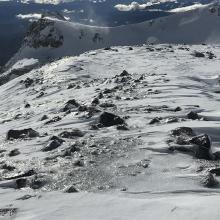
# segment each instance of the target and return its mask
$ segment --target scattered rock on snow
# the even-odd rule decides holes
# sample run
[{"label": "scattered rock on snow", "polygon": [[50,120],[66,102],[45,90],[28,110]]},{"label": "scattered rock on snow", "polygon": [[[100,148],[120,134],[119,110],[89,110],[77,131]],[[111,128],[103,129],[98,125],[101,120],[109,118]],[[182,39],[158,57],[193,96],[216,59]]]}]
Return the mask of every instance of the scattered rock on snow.
[{"label": "scattered rock on snow", "polygon": [[20,178],[32,176],[36,174],[36,172],[32,169],[30,170],[29,170],[21,174],[16,175],[11,177],[3,178],[6,180],[11,180]]},{"label": "scattered rock on snow", "polygon": [[40,120],[41,121],[47,120],[48,118],[48,116],[47,115],[43,115]]},{"label": "scattered rock on snow", "polygon": [[205,187],[211,188],[216,187],[219,183],[218,182],[212,173],[209,172],[203,179],[202,182]]},{"label": "scattered rock on snow", "polygon": [[64,108],[63,109],[64,112],[71,110],[80,106],[80,105],[75,99],[71,99],[73,100],[70,100],[66,103]]},{"label": "scattered rock on snow", "polygon": [[182,136],[180,135],[188,136],[192,136],[190,137],[195,136],[195,134],[193,130],[191,129],[193,128],[185,127],[180,127],[178,128],[177,128],[171,131],[171,135],[176,136]]},{"label": "scattered rock on snow", "polygon": [[39,189],[46,185],[48,182],[47,178],[44,178],[46,177],[36,175],[32,180],[30,184],[30,186],[31,188],[37,190],[35,189]]},{"label": "scattered rock on snow", "polygon": [[71,131],[65,131],[59,134],[60,137],[65,138],[73,139],[77,137],[83,137],[84,135],[84,133],[78,129],[74,129]]},{"label": "scattered rock on snow", "polygon": [[197,136],[193,137],[189,140],[189,144],[190,143],[197,146],[195,149],[195,156],[200,159],[210,159],[211,142],[211,141],[210,137],[206,134],[204,134]]},{"label": "scattered rock on snow", "polygon": [[50,120],[44,123],[46,124],[44,125],[54,123],[59,121],[63,119],[59,116],[57,116],[55,117]]},{"label": "scattered rock on snow", "polygon": [[10,130],[8,131],[6,139],[9,140],[17,139],[30,138],[39,137],[39,133],[32,129],[33,128],[27,128],[29,129],[15,130]]},{"label": "scattered rock on snow", "polygon": [[108,127],[116,125],[120,125],[125,124],[125,121],[123,119],[118,116],[108,112],[104,112],[100,115],[99,119],[99,123],[105,127]]},{"label": "scattered rock on snow", "polygon": [[15,150],[11,150],[9,153],[10,158],[11,157],[16,156],[20,154],[20,151],[17,149],[13,149]]},{"label": "scattered rock on snow", "polygon": [[57,140],[52,140],[47,146],[42,149],[42,151],[47,152],[47,151],[51,151],[57,148],[63,144]]},{"label": "scattered rock on snow", "polygon": [[19,178],[21,179],[17,179],[16,182],[17,188],[19,189],[23,188],[27,186],[28,180],[24,178]]},{"label": "scattered rock on snow", "polygon": [[71,186],[67,188],[67,190],[66,188],[64,192],[67,193],[76,193],[79,191],[74,187],[76,186]]},{"label": "scattered rock on snow", "polygon": [[16,208],[11,208],[13,207],[9,208],[1,208],[0,211],[0,216],[13,216],[17,213],[18,209]]},{"label": "scattered rock on snow", "polygon": [[150,125],[160,123],[160,121],[161,119],[157,117],[153,118],[152,121],[151,119],[149,123]]},{"label": "scattered rock on snow", "polygon": [[187,114],[187,118],[193,120],[198,120],[202,118],[195,112],[192,111]]},{"label": "scattered rock on snow", "polygon": [[122,125],[118,125],[117,128],[117,130],[126,131],[130,129],[126,126],[128,125],[123,124]]},{"label": "scattered rock on snow", "polygon": [[204,58],[205,56],[205,54],[201,52],[198,51],[194,51],[194,53],[192,55],[198,58]]}]

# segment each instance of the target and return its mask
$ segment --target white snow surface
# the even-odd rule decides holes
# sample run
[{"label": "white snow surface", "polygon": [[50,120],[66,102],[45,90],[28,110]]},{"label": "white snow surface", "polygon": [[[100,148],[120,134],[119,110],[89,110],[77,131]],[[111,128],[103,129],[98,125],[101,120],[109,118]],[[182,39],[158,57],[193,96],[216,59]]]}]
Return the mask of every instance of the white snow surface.
[{"label": "white snow surface", "polygon": [[[220,93],[219,75],[220,63],[220,47],[216,45],[164,45],[151,46],[135,46],[132,51],[128,46],[113,48],[109,50],[100,49],[72,57],[67,57],[43,66],[0,86],[0,137],[1,163],[15,166],[15,171],[0,170],[0,219],[43,220],[49,219],[104,220],[164,219],[215,220],[220,218],[219,206],[220,198],[220,187],[208,188],[203,185],[203,180],[211,168],[219,167],[219,161],[209,161],[201,159],[197,159],[190,155],[179,152],[169,152],[167,142],[171,130],[178,127],[185,126],[193,128],[197,134],[206,133],[212,138],[212,151],[220,151],[220,114],[219,107]],[[60,111],[67,101],[74,98],[82,105],[90,105],[92,100],[97,96],[100,91],[120,85],[113,78],[125,69],[130,73],[132,78],[141,80],[127,84],[112,94],[105,94],[100,103],[110,102],[115,104],[117,108],[99,108],[103,111],[113,112],[121,117],[130,116],[126,121],[130,130],[122,132],[113,127],[90,130],[90,124],[96,121],[99,113],[90,118],[86,117],[86,113],[75,110],[67,115]],[[63,157],[60,154],[77,140],[68,140],[58,148],[50,152],[40,151],[48,142],[49,137],[74,128],[84,131],[86,136],[76,139],[82,143],[81,152],[75,152],[71,156]],[[32,168],[39,174],[48,180],[47,184],[40,189],[34,190],[27,187],[19,190],[13,188],[15,182],[5,180],[4,178]],[[12,141],[5,141],[6,134],[9,129],[19,129],[32,127],[42,135],[37,138]],[[192,57],[194,50],[202,52],[211,51],[217,56],[213,59]],[[183,120],[188,112],[193,110],[207,120]],[[60,116],[61,120],[51,124],[47,124],[39,119],[46,114],[50,119],[56,116]],[[7,214],[2,214],[1,208],[18,208],[17,213],[11,216]],[[69,194],[62,191],[70,185],[74,185],[80,192]],[[162,123],[149,126],[149,121],[155,117],[163,117]],[[22,82],[28,77],[35,80],[31,86],[26,88]],[[8,152],[16,148],[22,153],[13,157],[9,157]],[[79,158],[85,162],[83,167],[75,166],[74,161]],[[178,122],[166,123],[166,119],[175,117],[179,118]],[[149,161],[149,166],[144,168],[138,165],[142,161]],[[26,200],[16,200],[27,194],[35,196]],[[58,154],[59,156],[51,160],[46,160],[46,157],[52,157]],[[171,109],[181,107],[181,111],[175,112]],[[24,108],[25,103],[29,103],[31,108]],[[148,107],[154,109],[156,105],[157,110],[147,111]],[[43,91],[43,96],[36,98]],[[67,88],[71,83],[75,86]],[[220,181],[217,175],[215,180]]]},{"label": "white snow surface", "polygon": [[193,5],[183,7],[177,8],[170,10],[170,12],[176,12],[176,13],[180,12],[184,12],[193,10],[198,9],[205,7],[207,7],[207,5],[203,5],[203,4],[198,3]]}]

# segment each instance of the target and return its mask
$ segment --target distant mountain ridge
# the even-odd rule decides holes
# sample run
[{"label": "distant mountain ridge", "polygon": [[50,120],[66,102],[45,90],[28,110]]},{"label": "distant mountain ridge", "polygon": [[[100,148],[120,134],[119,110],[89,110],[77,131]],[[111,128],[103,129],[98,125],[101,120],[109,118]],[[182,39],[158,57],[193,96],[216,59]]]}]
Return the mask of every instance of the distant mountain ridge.
[{"label": "distant mountain ridge", "polygon": [[[106,47],[117,46],[134,45],[148,43],[185,43],[190,44],[213,43],[220,43],[220,31],[218,28],[220,24],[220,18],[218,15],[218,7],[215,3],[204,7],[195,9],[191,11],[181,12],[175,14],[171,16],[135,24],[109,28],[105,27],[95,27],[52,18],[43,18],[38,21],[37,25],[49,24],[38,29],[37,33],[30,33],[30,35],[26,37],[24,43],[20,49],[9,62],[7,65],[10,66],[17,62],[18,60],[26,58],[32,58],[37,59],[42,63],[65,56],[78,55],[87,51]],[[38,47],[34,46],[36,39],[40,39]],[[56,45],[50,42],[56,42],[56,40],[60,41]]]}]

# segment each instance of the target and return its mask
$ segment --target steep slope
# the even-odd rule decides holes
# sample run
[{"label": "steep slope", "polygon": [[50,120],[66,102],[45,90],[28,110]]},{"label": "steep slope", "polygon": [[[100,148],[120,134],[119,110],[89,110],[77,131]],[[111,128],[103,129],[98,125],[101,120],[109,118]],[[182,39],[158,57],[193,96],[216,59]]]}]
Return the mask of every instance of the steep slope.
[{"label": "steep slope", "polygon": [[187,219],[220,219],[218,207],[220,199],[219,174],[220,114],[218,109],[220,97],[219,71],[220,65],[219,61],[220,53],[219,46],[199,45],[156,45],[158,46],[122,47],[88,52],[77,57],[64,58],[41,67],[0,86],[0,154],[1,158],[0,169],[0,217],[20,219],[82,219],[107,220],[120,219],[124,220],[143,219]]},{"label": "steep slope", "polygon": [[[33,58],[38,59],[43,62],[65,56],[77,55],[86,51],[100,48],[121,45],[133,45],[147,43],[186,43],[190,44],[211,43],[218,43],[220,38],[220,31],[218,27],[220,24],[220,18],[216,7],[215,10],[209,11],[211,6],[207,6],[195,10],[178,13],[174,15],[142,23],[132,25],[122,26],[112,28],[94,27],[63,21],[52,19],[44,20],[40,20],[37,25],[40,27],[36,33],[31,33],[26,39],[22,47],[14,57],[10,61],[7,65],[11,65],[20,59],[27,58]],[[42,43],[37,46],[36,48],[35,39],[40,39]],[[48,43],[48,39],[59,44],[52,45]],[[48,25],[41,25],[48,22]]]}]

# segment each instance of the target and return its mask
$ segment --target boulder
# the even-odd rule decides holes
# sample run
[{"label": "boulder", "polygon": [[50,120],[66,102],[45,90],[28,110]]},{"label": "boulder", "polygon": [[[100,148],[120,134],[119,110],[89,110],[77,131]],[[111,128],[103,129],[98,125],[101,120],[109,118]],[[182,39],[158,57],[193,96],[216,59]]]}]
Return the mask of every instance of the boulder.
[{"label": "boulder", "polygon": [[17,149],[13,149],[15,150],[11,150],[9,153],[10,158],[11,157],[16,156],[20,154],[20,151]]},{"label": "boulder", "polygon": [[193,120],[199,120],[201,117],[195,112],[192,111],[187,114],[187,118]]},{"label": "boulder", "polygon": [[57,140],[52,140],[47,146],[42,149],[42,151],[47,152],[47,151],[51,151],[57,148],[63,144],[61,143]]},{"label": "boulder", "polygon": [[183,136],[181,135],[188,136],[192,136],[190,137],[195,136],[195,134],[193,130],[191,129],[193,128],[185,127],[180,127],[178,128],[177,128],[171,131],[171,135],[174,136]]},{"label": "boulder", "polygon": [[99,122],[102,126],[107,127],[113,126],[116,125],[120,125],[125,124],[125,123],[124,119],[123,119],[118,116],[108,112],[104,112],[100,115],[99,120]]},{"label": "boulder", "polygon": [[19,139],[30,138],[39,137],[39,133],[32,129],[33,128],[29,128],[27,129],[17,130],[13,130],[13,129],[8,131],[6,139],[8,140]]}]

